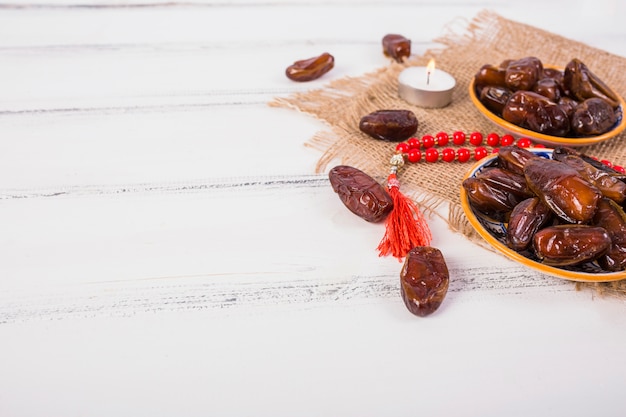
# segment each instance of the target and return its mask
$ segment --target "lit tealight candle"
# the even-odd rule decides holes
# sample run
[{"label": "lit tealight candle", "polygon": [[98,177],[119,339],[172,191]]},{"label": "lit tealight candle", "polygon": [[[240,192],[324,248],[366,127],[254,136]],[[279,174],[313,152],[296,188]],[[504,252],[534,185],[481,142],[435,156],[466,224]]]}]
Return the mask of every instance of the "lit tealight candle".
[{"label": "lit tealight candle", "polygon": [[451,101],[452,97],[452,93],[456,83],[455,79],[449,74],[444,71],[435,69],[435,60],[432,58],[426,67],[411,67],[407,68],[401,72],[398,79],[399,83],[399,93],[400,97],[412,104],[427,108],[438,108],[447,106]]}]

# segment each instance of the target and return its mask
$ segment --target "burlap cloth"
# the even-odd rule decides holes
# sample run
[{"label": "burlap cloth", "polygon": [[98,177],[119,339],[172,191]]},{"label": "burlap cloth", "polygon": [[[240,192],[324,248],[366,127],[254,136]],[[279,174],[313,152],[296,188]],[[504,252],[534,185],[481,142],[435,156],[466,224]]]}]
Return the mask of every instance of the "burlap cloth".
[{"label": "burlap cloth", "polygon": [[[503,60],[534,56],[548,64],[564,66],[573,58],[578,58],[622,96],[626,96],[626,78],[623,74],[626,59],[535,27],[506,19],[489,10],[483,10],[470,20],[457,18],[446,27],[442,36],[434,40],[440,47],[428,51],[422,56],[413,55],[403,65],[390,60],[389,65],[356,78],[350,77],[334,80],[323,88],[273,99],[269,106],[292,108],[312,115],[327,123],[330,129],[318,132],[307,144],[323,152],[317,167],[317,172],[324,172],[331,161],[338,159],[343,163],[358,167],[376,178],[384,178],[389,170],[389,158],[394,152],[395,144],[372,139],[361,132],[358,127],[360,119],[370,112],[383,109],[411,109],[420,121],[417,136],[460,130],[468,133],[474,131],[504,133],[480,114],[472,104],[467,91],[470,80],[483,64],[498,64]],[[432,164],[422,163],[404,166],[400,174],[403,191],[411,195],[428,214],[443,203],[448,203],[449,213],[447,220],[451,229],[464,235],[477,244],[486,245],[469,224],[460,206],[459,193],[462,178],[471,165],[457,162],[449,163]],[[424,65],[434,56],[437,67],[453,75],[457,81],[451,105],[440,109],[426,109],[410,105],[398,96],[398,75],[406,66]],[[603,143],[578,149],[587,154],[608,159],[619,165],[626,165],[626,135],[622,135]],[[571,284],[592,288],[602,294],[626,297],[626,280],[609,283]]]}]

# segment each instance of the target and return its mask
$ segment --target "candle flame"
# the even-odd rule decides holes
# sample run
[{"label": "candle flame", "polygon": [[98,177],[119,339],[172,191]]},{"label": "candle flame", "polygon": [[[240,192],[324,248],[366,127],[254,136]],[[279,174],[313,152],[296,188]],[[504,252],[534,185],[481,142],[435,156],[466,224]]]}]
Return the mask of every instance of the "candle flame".
[{"label": "candle flame", "polygon": [[430,73],[434,72],[435,68],[435,62],[434,58],[431,58],[427,65],[427,71]]}]

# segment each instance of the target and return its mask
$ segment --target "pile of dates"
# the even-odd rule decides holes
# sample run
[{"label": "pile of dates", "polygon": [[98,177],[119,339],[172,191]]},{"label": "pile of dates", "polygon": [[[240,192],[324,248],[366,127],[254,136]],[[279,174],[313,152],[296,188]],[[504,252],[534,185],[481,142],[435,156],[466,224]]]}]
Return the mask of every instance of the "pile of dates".
[{"label": "pile of dates", "polygon": [[605,133],[613,127],[621,116],[621,112],[619,96],[597,76],[579,59],[572,59],[563,70],[545,67],[540,59],[530,56],[514,60],[506,60],[498,65],[484,64],[474,76],[475,93],[480,102],[494,114],[515,125],[543,134],[561,137],[588,137]]},{"label": "pile of dates", "polygon": [[464,180],[463,185],[472,209],[490,218],[508,224],[503,232],[490,232],[511,249],[530,259],[552,266],[589,272],[613,272],[626,270],[626,216],[623,206],[626,200],[626,185],[623,174],[571,148],[561,147],[554,149],[551,159],[522,148],[512,146],[501,148],[497,157],[474,176]]}]

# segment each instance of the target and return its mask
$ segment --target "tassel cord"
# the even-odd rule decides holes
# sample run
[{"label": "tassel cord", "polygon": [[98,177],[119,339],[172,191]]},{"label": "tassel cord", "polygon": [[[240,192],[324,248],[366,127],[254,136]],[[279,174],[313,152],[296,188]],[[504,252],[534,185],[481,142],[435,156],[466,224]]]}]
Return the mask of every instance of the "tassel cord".
[{"label": "tassel cord", "polygon": [[403,155],[396,155],[391,159],[392,166],[391,173],[388,178],[387,185],[389,192],[394,204],[394,208],[386,220],[386,229],[385,234],[378,246],[379,256],[386,256],[391,255],[395,257],[399,260],[402,260],[410,250],[417,246],[429,246],[432,240],[432,235],[429,227],[424,217],[416,203],[406,196],[400,190],[400,183],[397,178],[397,174],[398,167],[402,166],[404,161],[399,159]]}]

